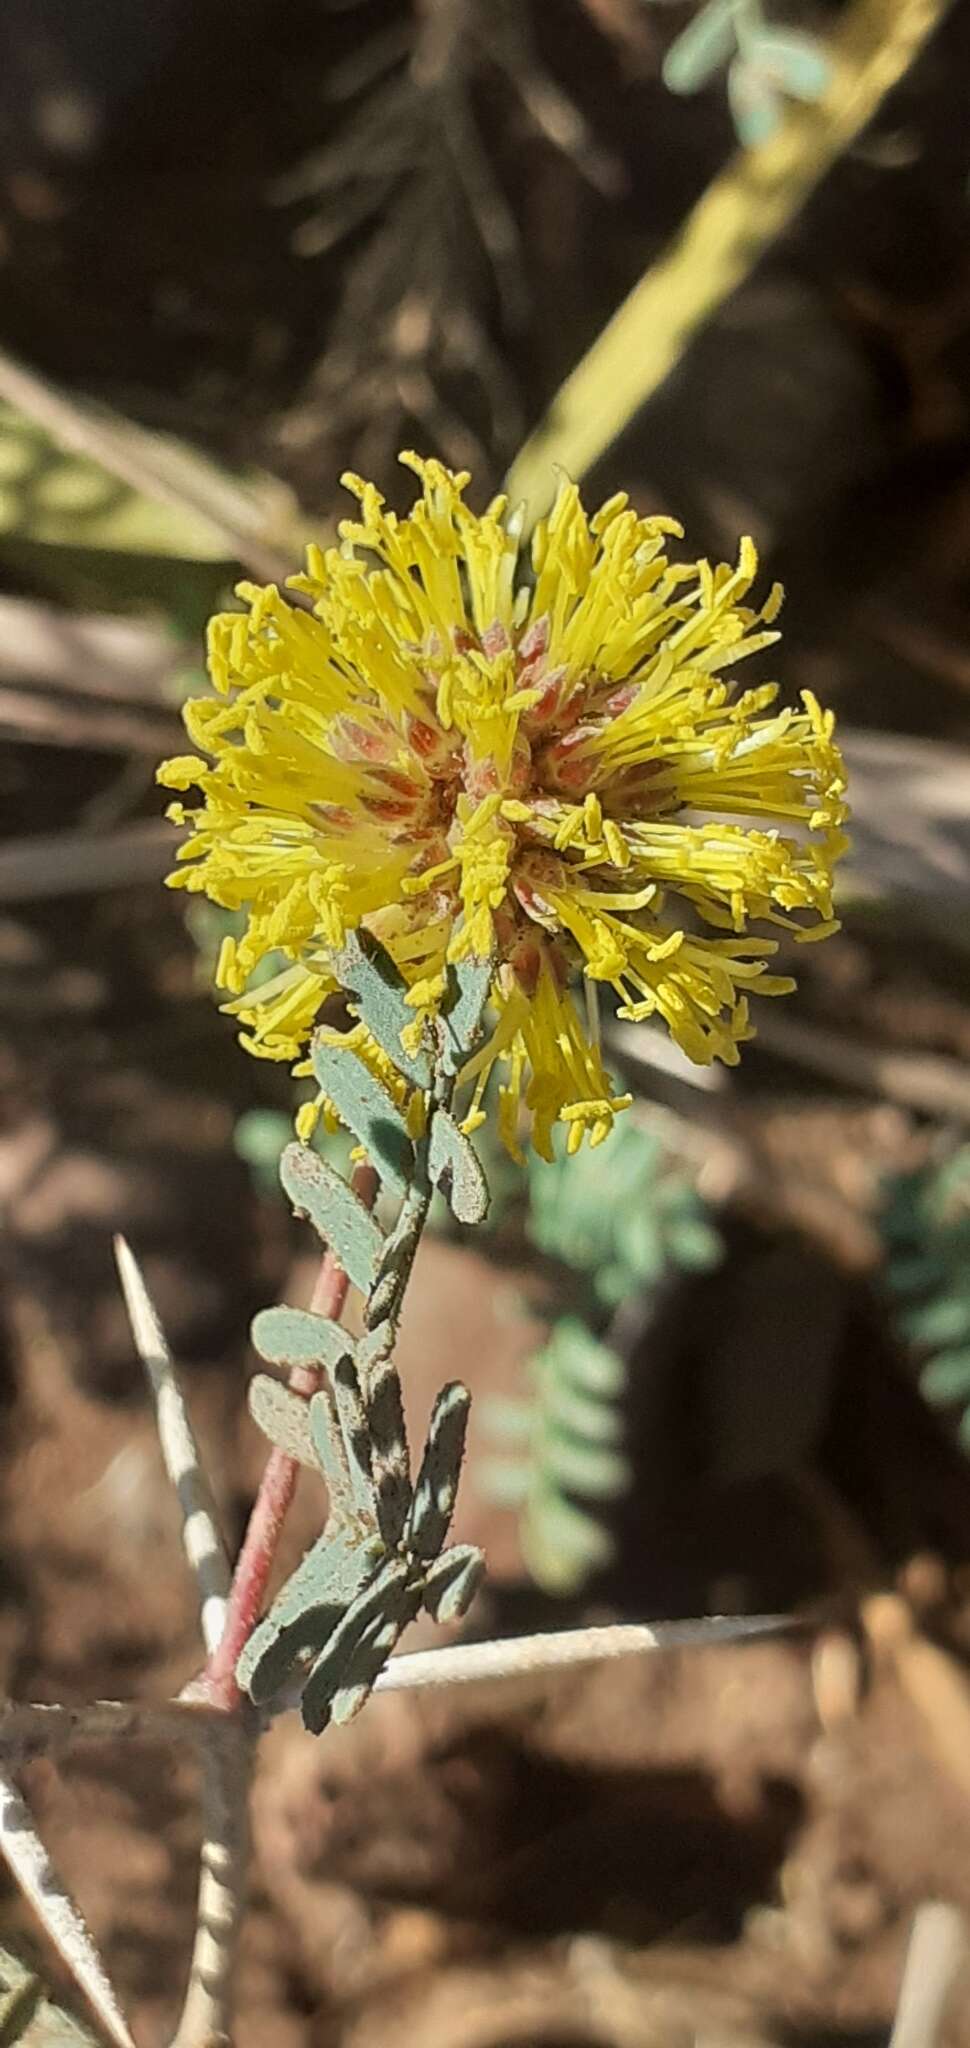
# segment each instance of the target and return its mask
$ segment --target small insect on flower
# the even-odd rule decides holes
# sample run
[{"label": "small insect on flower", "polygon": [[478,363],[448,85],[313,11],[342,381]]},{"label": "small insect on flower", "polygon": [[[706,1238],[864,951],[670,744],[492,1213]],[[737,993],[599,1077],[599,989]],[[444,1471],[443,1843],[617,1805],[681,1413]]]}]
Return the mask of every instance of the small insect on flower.
[{"label": "small insect on flower", "polygon": [[[477,516],[464,503],[468,476],[405,454],[422,487],[410,514],[398,519],[373,485],[348,475],[361,517],[342,523],[340,547],[308,550],[307,572],[290,580],[310,611],[275,588],[238,587],[246,609],[212,619],[208,654],[215,694],[185,706],[186,729],[201,753],[165,762],[159,776],[170,788],[201,791],[197,809],[174,803],[169,814],[188,831],[172,881],[248,918],[243,937],[225,939],[216,974],[255,1054],[300,1060],[326,996],[340,986],[337,958],[349,932],[371,932],[407,981],[415,1046],[442,1006],[449,962],[492,959],[491,1029],[460,1077],[466,1130],[483,1122],[486,1083],[497,1069],[499,1129],[516,1158],[526,1125],[536,1150],[549,1158],[556,1122],[567,1125],[569,1148],[603,1139],[626,1102],[603,1067],[592,1001],[581,1015],[569,983],[612,988],[626,1019],[659,1018],[692,1061],[735,1061],[750,1032],[749,996],[787,993],[793,981],[770,972],[777,941],[751,924],[780,928],[800,942],[832,932],[832,868],[845,847],[844,773],[830,714],[806,691],[800,709],[778,708],[775,683],[738,690],[733,670],[777,640],[778,587],[757,611],[746,603],[758,566],[753,543],[742,541],[737,568],[668,560],[674,520],[638,516],[620,493],[589,519],[569,482],[527,549],[502,497]],[[249,985],[269,952],[289,963],[272,980]]]}]

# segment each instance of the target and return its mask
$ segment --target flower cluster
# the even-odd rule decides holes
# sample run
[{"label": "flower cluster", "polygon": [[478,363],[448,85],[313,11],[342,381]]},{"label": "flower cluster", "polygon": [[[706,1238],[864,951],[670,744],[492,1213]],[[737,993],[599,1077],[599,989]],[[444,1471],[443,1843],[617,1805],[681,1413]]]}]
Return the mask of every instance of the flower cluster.
[{"label": "flower cluster", "polygon": [[[748,995],[787,993],[793,982],[770,971],[775,939],[749,933],[752,920],[808,940],[832,931],[832,867],[844,847],[844,774],[830,715],[806,691],[800,709],[778,708],[774,683],[738,691],[732,671],[774,641],[780,589],[757,611],[745,603],[758,567],[753,543],[742,541],[737,568],[668,560],[674,520],[638,516],[621,493],[589,519],[568,482],[526,551],[503,498],[477,516],[463,500],[468,477],[407,454],[421,492],[407,517],[395,517],[372,484],[347,476],[361,515],[342,524],[338,548],[312,549],[291,591],[240,585],[245,610],[214,617],[208,647],[214,694],[186,705],[186,729],[200,753],[165,762],[159,776],[172,789],[201,791],[199,807],[171,806],[174,821],[189,828],[172,881],[248,917],[244,936],[225,940],[217,972],[254,1053],[298,1060],[336,978],[334,960],[348,931],[365,927],[385,945],[406,980],[418,1037],[443,1000],[447,964],[469,954],[494,960],[490,1034],[462,1076],[466,1129],[478,1125],[489,1075],[498,1068],[500,1132],[517,1157],[527,1114],[533,1144],[547,1157],[557,1121],[568,1126],[568,1146],[603,1139],[624,1102],[604,1068],[596,1027],[596,985],[614,990],[623,1018],[659,1018],[692,1061],[735,1060],[750,1031]],[[284,956],[282,973],[249,987],[267,953]],[[590,1001],[579,1009],[568,985],[581,976]]]}]

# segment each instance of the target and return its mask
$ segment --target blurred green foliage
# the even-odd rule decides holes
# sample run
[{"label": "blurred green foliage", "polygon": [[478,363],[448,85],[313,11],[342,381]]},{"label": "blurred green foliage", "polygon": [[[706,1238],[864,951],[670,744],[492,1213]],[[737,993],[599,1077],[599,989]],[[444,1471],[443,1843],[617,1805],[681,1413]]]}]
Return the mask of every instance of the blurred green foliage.
[{"label": "blurred green foliage", "polygon": [[922,1393],[931,1405],[961,1412],[958,1427],[962,1445],[970,1453],[970,1145],[963,1145],[946,1159],[892,1180],[882,1221],[886,1255],[886,1274],[900,1334],[924,1359],[919,1381]]},{"label": "blurred green foliage", "polygon": [[661,1139],[624,1117],[604,1144],[567,1159],[563,1150],[552,1164],[533,1157],[528,1166],[528,1235],[539,1250],[585,1277],[597,1307],[610,1311],[631,1294],[657,1284],[670,1268],[705,1270],[718,1260],[721,1242],[688,1178],[671,1168]]},{"label": "blurred green foliage", "polygon": [[538,1250],[560,1267],[569,1304],[528,1366],[528,1386],[523,1399],[483,1403],[486,1421],[505,1451],[482,1468],[481,1483],[491,1497],[518,1509],[523,1557],[536,1583],[557,1594],[575,1594],[614,1554],[608,1514],[630,1485],[631,1469],[624,1447],[628,1363],[617,1346],[617,1312],[633,1299],[656,1297],[674,1274],[707,1270],[722,1257],[721,1236],[687,1175],[671,1164],[660,1138],[624,1118],[602,1146],[567,1159],[563,1149],[552,1163],[529,1158],[526,1233]]},{"label": "blurred green foliage", "polygon": [[824,96],[831,78],[831,65],[819,40],[808,31],[772,24],[766,20],[759,0],[707,0],[669,49],[663,68],[663,81],[671,92],[691,95],[709,84],[718,71],[726,68],[729,105],[739,141],[748,148],[770,141],[783,117],[786,97],[813,104]]}]

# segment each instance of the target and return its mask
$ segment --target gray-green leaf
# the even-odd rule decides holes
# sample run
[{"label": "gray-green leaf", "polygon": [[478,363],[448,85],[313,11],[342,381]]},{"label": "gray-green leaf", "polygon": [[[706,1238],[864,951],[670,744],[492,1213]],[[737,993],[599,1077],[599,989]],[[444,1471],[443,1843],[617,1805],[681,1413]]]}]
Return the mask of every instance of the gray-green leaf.
[{"label": "gray-green leaf", "polygon": [[594,1337],[586,1325],[576,1317],[567,1317],[556,1323],[548,1348],[554,1352],[556,1372],[573,1387],[599,1398],[617,1397],[622,1393],[625,1382],[625,1368],[617,1353]]},{"label": "gray-green leaf", "polygon": [[756,60],[737,55],[729,67],[727,84],[730,107],[738,137],[745,147],[758,147],[769,141],[778,128],[783,110],[777,87],[773,78]]},{"label": "gray-green leaf", "polygon": [[331,1165],[301,1144],[295,1143],[288,1146],[281,1159],[280,1180],[298,1215],[305,1215],[331,1248],[350,1279],[365,1295],[370,1292],[379,1271],[385,1238],[369,1211]]},{"label": "gray-green leaf", "polygon": [[821,45],[811,34],[788,28],[764,27],[746,45],[747,51],[771,82],[787,94],[808,103],[816,102],[827,90],[831,77],[831,65]]},{"label": "gray-green leaf", "polygon": [[334,963],[335,972],[370,1034],[390,1057],[399,1071],[419,1087],[429,1087],[431,1079],[431,1067],[427,1053],[406,1054],[402,1042],[402,1032],[415,1023],[415,1012],[405,1001],[406,985],[386,951],[368,935],[350,934]]},{"label": "gray-green leaf", "polygon": [[582,1441],[553,1427],[547,1426],[543,1432],[543,1467],[560,1487],[587,1499],[610,1499],[618,1497],[629,1485],[631,1474],[628,1460],[615,1449]]},{"label": "gray-green leaf", "polygon": [[422,1463],[415,1485],[407,1532],[408,1545],[419,1557],[430,1558],[437,1554],[447,1533],[455,1503],[463,1456],[470,1400],[467,1389],[458,1381],[442,1388],[434,1404]]},{"label": "gray-green leaf", "polygon": [[257,1374],[251,1382],[248,1391],[248,1405],[254,1420],[273,1445],[311,1470],[320,1470],[311,1430],[308,1402],[269,1375]]},{"label": "gray-green leaf", "polygon": [[695,16],[667,52],[662,71],[663,82],[669,91],[679,94],[690,94],[702,88],[731,57],[736,47],[734,0],[711,0]]},{"label": "gray-green leaf", "polygon": [[255,1349],[266,1362],[287,1370],[295,1366],[313,1366],[333,1368],[340,1360],[353,1352],[353,1340],[342,1325],[308,1310],[279,1306],[260,1311],[251,1324],[251,1339]]},{"label": "gray-green leaf", "polygon": [[491,956],[482,958],[472,955],[448,967],[446,1001],[443,1012],[444,1038],[442,1062],[446,1074],[451,1075],[460,1071],[474,1049],[481,1034],[484,1016],[494,971],[494,962]]},{"label": "gray-green leaf", "polygon": [[414,1153],[403,1115],[391,1095],[350,1046],[319,1035],[314,1039],[311,1056],[314,1074],[320,1088],[333,1103],[340,1118],[365,1149],[389,1192],[402,1197],[413,1173]]},{"label": "gray-green leaf", "polygon": [[446,1198],[457,1220],[465,1224],[481,1223],[487,1213],[489,1199],[487,1183],[475,1150],[448,1111],[438,1108],[433,1114],[429,1144],[429,1172],[432,1182]]}]

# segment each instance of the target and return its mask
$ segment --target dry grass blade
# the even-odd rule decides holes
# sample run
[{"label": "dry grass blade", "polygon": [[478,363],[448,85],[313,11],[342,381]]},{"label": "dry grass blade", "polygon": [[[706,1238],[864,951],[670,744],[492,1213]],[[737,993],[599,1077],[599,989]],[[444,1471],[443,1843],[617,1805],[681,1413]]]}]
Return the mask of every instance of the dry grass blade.
[{"label": "dry grass blade", "polygon": [[207,1652],[215,1650],[222,1636],[232,1572],[218,1526],[216,1507],[201,1461],[188,1413],[161,1326],[135,1258],[123,1237],[115,1238],[116,1259],[135,1344],[147,1372],[155,1400],[159,1437],[166,1466],[183,1514],[183,1547],[199,1586],[202,1632]]},{"label": "dry grass blade", "polygon": [[120,2048],[134,2048],[132,2038],[101,1959],[81,1915],[62,1884],[34,1827],[22,1796],[8,1778],[0,1776],[0,1847],[11,1871],[110,2040]]},{"label": "dry grass blade", "polygon": [[758,1020],[758,1041],[771,1053],[820,1074],[839,1085],[893,1101],[929,1115],[970,1122],[970,1075],[962,1063],[946,1056],[883,1047],[769,1011]]},{"label": "dry grass blade", "polygon": [[846,727],[839,735],[849,774],[852,809],[852,844],[844,878],[847,894],[855,887],[872,896],[913,903],[919,911],[951,919],[954,910],[964,908],[970,889],[970,752],[953,743]]},{"label": "dry grass blade", "polygon": [[19,743],[30,743],[74,749],[88,748],[132,755],[143,754],[155,760],[177,741],[179,729],[175,719],[122,707],[62,702],[34,691],[0,687],[0,734]]},{"label": "dry grass blade", "polygon": [[113,700],[164,710],[168,683],[185,652],[169,632],[149,619],[115,617],[109,614],[84,615],[20,597],[0,594],[0,681],[89,698]]},{"label": "dry grass blade", "polygon": [[620,1624],[451,1646],[443,1649],[406,1653],[392,1659],[377,1679],[376,1690],[420,1689],[448,1685],[513,1679],[552,1670],[676,1648],[709,1646],[784,1633],[797,1625],[789,1616],[717,1616],[684,1622],[649,1624]]},{"label": "dry grass blade", "polygon": [[144,882],[158,883],[172,864],[173,833],[168,823],[153,820],[120,828],[105,834],[71,831],[49,835],[33,834],[0,847],[0,904],[103,891]]},{"label": "dry grass blade", "polygon": [[[211,2048],[228,2039],[228,2018],[236,1950],[245,1903],[248,1854],[248,1787],[255,1726],[248,1718],[195,1702],[172,1700],[159,1703],[105,1701],[79,1706],[9,1704],[0,1710],[0,1752],[16,1765],[36,1755],[54,1756],[81,1742],[188,1738],[201,1745],[203,1826],[196,1928],[186,1996],[173,2048]],[[8,1779],[0,1775],[0,1849],[102,2023],[119,2048],[131,2048],[130,2036],[99,1958],[77,1910],[57,1880],[22,1799]]]},{"label": "dry grass blade", "polygon": [[915,1916],[907,1955],[897,2014],[887,2048],[934,2048],[941,2039],[949,1995],[967,1953],[967,1928],[959,1909],[947,1903],[934,1901],[919,1906]]},{"label": "dry grass blade", "polygon": [[[240,1713],[223,1713],[217,1727],[198,1724],[203,1736],[203,1833],[196,1926],[188,1988],[173,2048],[211,2048],[228,2038],[232,1977],[245,1900],[248,1847],[248,1790],[253,1731]],[[218,1648],[224,1629],[232,1575],[218,1526],[215,1505],[164,1334],[135,1258],[123,1237],[115,1238],[115,1255],[135,1343],[149,1378],[155,1400],[158,1431],[165,1464],[183,1512],[183,1546],[199,1587],[202,1635],[209,1655]]]},{"label": "dry grass blade", "polygon": [[96,465],[143,497],[174,512],[168,552],[184,552],[187,558],[232,560],[245,564],[260,580],[281,581],[292,571],[297,545],[290,540],[297,527],[297,508],[285,486],[267,479],[259,490],[228,476],[190,447],[147,430],[103,407],[83,402],[0,351],[0,399],[41,428],[60,447]]}]

